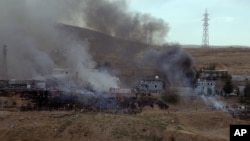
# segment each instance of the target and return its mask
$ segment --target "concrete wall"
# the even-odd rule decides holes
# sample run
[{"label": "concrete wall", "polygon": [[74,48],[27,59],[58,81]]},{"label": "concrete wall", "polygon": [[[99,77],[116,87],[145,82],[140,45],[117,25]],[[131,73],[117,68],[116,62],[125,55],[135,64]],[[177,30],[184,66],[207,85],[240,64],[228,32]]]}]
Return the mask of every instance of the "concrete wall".
[{"label": "concrete wall", "polygon": [[141,80],[140,85],[139,87],[141,91],[150,92],[155,92],[162,91],[163,89],[163,82],[159,80]]},{"label": "concrete wall", "polygon": [[202,81],[198,81],[198,85],[195,90],[196,93],[202,95],[215,95],[216,93],[215,89],[216,83],[215,81],[201,80]]}]

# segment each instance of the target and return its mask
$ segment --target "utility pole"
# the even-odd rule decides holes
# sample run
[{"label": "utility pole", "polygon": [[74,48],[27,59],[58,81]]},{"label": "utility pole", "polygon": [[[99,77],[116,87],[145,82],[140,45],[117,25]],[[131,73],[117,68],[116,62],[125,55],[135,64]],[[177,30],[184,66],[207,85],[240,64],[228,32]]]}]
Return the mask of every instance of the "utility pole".
[{"label": "utility pole", "polygon": [[204,14],[204,18],[201,20],[204,21],[203,24],[203,29],[202,44],[202,48],[209,48],[209,37],[208,26],[209,26],[208,22],[210,19],[208,17],[209,14],[207,12],[207,8]]}]

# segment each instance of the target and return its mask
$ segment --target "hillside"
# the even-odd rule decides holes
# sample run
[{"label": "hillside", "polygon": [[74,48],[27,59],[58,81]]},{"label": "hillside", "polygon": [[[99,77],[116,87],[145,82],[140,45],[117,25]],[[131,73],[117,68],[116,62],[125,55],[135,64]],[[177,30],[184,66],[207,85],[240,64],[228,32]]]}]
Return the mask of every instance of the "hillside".
[{"label": "hillside", "polygon": [[250,58],[249,53],[250,55],[250,48],[211,48],[207,49],[201,48],[185,48],[185,50],[191,54],[194,59],[196,68],[199,68],[206,65],[211,64],[215,64],[217,68],[218,69],[227,70],[232,74],[250,74],[250,61],[249,63]]},{"label": "hillside", "polygon": [[[130,76],[138,71],[143,72],[147,75],[151,74],[147,67],[142,69],[132,62],[131,60],[135,60],[139,59],[140,55],[147,50],[151,48],[157,49],[161,46],[149,45],[135,41],[131,41],[118,38],[107,35],[102,33],[87,29],[71,26],[63,25],[60,27],[64,30],[68,31],[77,38],[81,40],[88,39],[90,46],[90,50],[97,62],[101,64],[105,62],[109,62],[119,73],[118,75],[125,76]],[[195,67],[198,69],[205,65],[212,64],[216,64],[217,69],[222,69],[229,70],[230,73],[235,74],[250,74],[250,62],[248,61],[250,58],[249,54],[250,52],[250,48],[243,48],[236,46],[217,48],[212,48],[206,49],[202,48],[198,48],[194,45],[190,45],[182,48],[186,51],[192,56],[195,63]]]}]

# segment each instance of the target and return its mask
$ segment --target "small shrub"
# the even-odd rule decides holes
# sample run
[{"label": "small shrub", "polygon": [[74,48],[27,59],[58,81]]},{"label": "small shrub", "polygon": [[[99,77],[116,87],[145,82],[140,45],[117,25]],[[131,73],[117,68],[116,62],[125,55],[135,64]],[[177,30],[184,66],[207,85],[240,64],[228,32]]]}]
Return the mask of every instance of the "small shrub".
[{"label": "small shrub", "polygon": [[244,92],[244,97],[245,95],[246,99],[250,99],[250,82],[248,81],[246,81]]},{"label": "small shrub", "polygon": [[151,135],[147,137],[146,141],[163,141],[163,137],[162,137],[155,135]]},{"label": "small shrub", "polygon": [[162,100],[168,103],[174,104],[178,104],[180,100],[180,96],[178,94],[178,90],[174,88],[169,88],[169,89],[162,93],[161,96]]},{"label": "small shrub", "polygon": [[229,77],[227,78],[223,87],[223,91],[224,90],[226,94],[230,94],[233,90],[232,76],[231,78],[231,76],[227,76]]},{"label": "small shrub", "polygon": [[171,141],[175,141],[175,140],[174,136],[172,136],[168,139]]}]

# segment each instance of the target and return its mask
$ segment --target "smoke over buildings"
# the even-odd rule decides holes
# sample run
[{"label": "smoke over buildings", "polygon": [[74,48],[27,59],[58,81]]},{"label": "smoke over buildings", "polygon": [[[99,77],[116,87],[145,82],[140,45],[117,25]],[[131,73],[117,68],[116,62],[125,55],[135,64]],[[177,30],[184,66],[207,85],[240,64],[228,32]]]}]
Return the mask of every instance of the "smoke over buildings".
[{"label": "smoke over buildings", "polygon": [[[79,79],[84,84],[90,85],[95,89],[104,90],[108,90],[109,87],[116,87],[116,78],[107,73],[103,73],[99,71],[94,71],[95,65],[96,65],[88,51],[88,45],[86,41],[77,41],[72,38],[62,34],[55,26],[58,22],[65,20],[70,13],[65,12],[63,13],[64,7],[68,4],[67,1],[46,1],[41,2],[36,0],[32,1],[23,1],[9,0],[7,1],[0,1],[0,20],[2,21],[0,24],[0,42],[8,46],[8,62],[9,78],[20,79],[25,79],[44,78],[50,77],[53,73],[53,68],[60,67],[66,67],[72,69],[73,72],[79,72]],[[58,57],[59,63],[54,60],[55,56],[49,52],[58,51],[62,52]],[[58,2],[58,4],[54,3]]]},{"label": "smoke over buildings", "polygon": [[[147,44],[160,44],[165,43],[165,38],[169,28],[166,22],[161,19],[145,14],[137,12],[129,12],[127,4],[125,0],[117,0],[113,1],[107,0],[42,0],[24,0],[22,1],[12,0],[0,1],[0,43],[8,45],[8,64],[9,78],[20,79],[47,78],[53,74],[53,69],[59,67],[70,68],[72,72],[77,73],[80,82],[86,85],[90,85],[95,89],[107,90],[108,88],[117,86],[117,78],[106,72],[95,70],[97,65],[89,51],[89,45],[87,40],[80,40],[78,39],[59,28],[55,28],[59,23],[70,24],[90,28],[94,30],[99,31],[112,36]],[[166,46],[158,50],[152,49],[145,51],[143,61],[152,61],[154,72],[164,74],[163,77],[172,84],[176,84],[183,80],[186,82],[180,82],[186,84],[193,75],[192,66],[193,68],[193,62],[190,56],[180,48],[176,47],[170,47]],[[134,63],[136,56],[131,56],[130,61]],[[127,56],[128,51],[120,56]],[[102,48],[105,50],[105,43]],[[137,56],[139,52],[133,54]]]},{"label": "smoke over buildings", "polygon": [[180,48],[180,46],[176,45],[166,45],[158,49],[150,49],[146,51],[142,60],[142,64],[146,64],[147,62],[151,62],[153,70],[156,74],[160,74],[165,81],[170,85],[177,86],[187,86],[191,85],[191,81],[193,80],[194,76],[194,68],[193,70],[194,63],[192,58],[187,52]]}]

